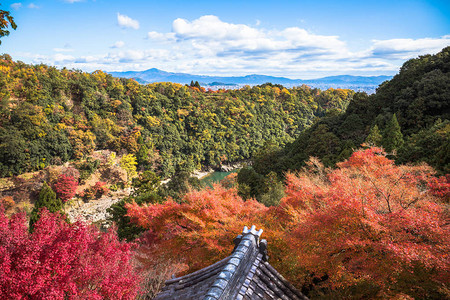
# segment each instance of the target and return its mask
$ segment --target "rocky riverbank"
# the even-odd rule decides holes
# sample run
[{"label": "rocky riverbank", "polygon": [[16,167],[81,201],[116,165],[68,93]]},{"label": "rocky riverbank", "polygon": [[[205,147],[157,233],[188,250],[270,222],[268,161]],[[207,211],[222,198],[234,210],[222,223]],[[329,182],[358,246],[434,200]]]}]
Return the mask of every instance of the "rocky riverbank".
[{"label": "rocky riverbank", "polygon": [[[70,206],[66,207],[65,211],[70,221],[72,222],[79,220],[90,223],[94,223],[99,225],[103,228],[107,228],[111,225],[108,219],[110,216],[107,210],[110,206],[116,203],[125,197],[129,196],[131,192],[131,188],[127,188],[127,189],[111,192],[107,195],[102,196],[99,200],[92,200],[86,203],[80,200],[72,200]],[[217,171],[224,172],[229,172],[241,168],[249,162],[235,162],[237,163],[225,164],[215,168],[210,168],[202,170],[197,170],[192,173],[191,176],[201,179]],[[167,179],[161,182],[163,184],[169,182],[171,179]]]},{"label": "rocky riverbank", "polygon": [[248,161],[238,161],[240,162],[236,162],[227,164],[223,164],[219,166],[213,168],[209,167],[208,169],[204,170],[197,170],[192,173],[191,176],[196,178],[201,179],[215,172],[230,172],[234,170],[243,168],[245,166],[250,164],[252,162]]},{"label": "rocky riverbank", "polygon": [[99,200],[92,200],[86,203],[80,200],[79,201],[73,200],[70,206],[65,211],[70,221],[73,222],[79,220],[89,223],[94,223],[99,225],[103,228],[107,228],[111,225],[108,219],[110,215],[107,210],[110,206],[116,203],[125,197],[129,196],[131,192],[131,187],[126,189],[120,190],[115,192],[111,192],[107,195],[102,196]]},{"label": "rocky riverbank", "polygon": [[191,175],[191,177],[196,177],[197,179],[201,179],[205,177],[214,172],[215,171],[211,168],[209,168],[205,170],[198,170],[194,171]]},{"label": "rocky riverbank", "polygon": [[229,172],[238,169],[240,169],[247,165],[249,165],[252,163],[249,161],[240,161],[236,162],[227,164],[223,164],[217,168],[217,171],[224,172]]}]

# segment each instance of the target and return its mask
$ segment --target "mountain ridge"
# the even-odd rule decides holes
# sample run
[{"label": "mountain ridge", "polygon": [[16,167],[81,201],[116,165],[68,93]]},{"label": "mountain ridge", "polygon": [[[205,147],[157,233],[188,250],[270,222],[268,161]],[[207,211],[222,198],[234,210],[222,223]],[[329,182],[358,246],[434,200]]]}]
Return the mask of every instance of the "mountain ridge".
[{"label": "mountain ridge", "polygon": [[332,85],[343,85],[342,87],[354,86],[367,87],[372,87],[374,88],[383,82],[392,78],[392,76],[381,75],[379,76],[365,76],[343,75],[329,76],[320,78],[304,80],[302,79],[293,79],[282,77],[254,74],[242,76],[221,76],[195,75],[187,73],[177,73],[164,71],[156,68],[152,68],[147,70],[141,71],[107,72],[115,77],[133,78],[137,80],[141,83],[166,82],[165,81],[183,84],[188,84],[192,81],[197,81],[203,86],[213,86],[223,82],[223,85],[254,85],[263,84],[269,82],[275,84],[281,84],[290,86],[297,85],[307,84],[319,87],[322,85],[329,85],[333,87]]}]

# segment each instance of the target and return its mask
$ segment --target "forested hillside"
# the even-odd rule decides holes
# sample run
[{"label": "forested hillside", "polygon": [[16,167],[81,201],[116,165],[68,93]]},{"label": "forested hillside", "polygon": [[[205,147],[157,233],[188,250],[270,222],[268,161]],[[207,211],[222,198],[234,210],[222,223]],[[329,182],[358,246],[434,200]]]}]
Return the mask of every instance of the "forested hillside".
[{"label": "forested hillside", "polygon": [[349,157],[352,151],[364,143],[374,146],[383,146],[398,163],[415,163],[426,162],[442,174],[450,173],[450,46],[435,55],[427,55],[405,62],[400,71],[392,80],[384,82],[377,90],[376,94],[368,96],[364,93],[356,93],[344,114],[328,115],[314,123],[310,128],[301,133],[295,141],[282,148],[269,144],[254,157],[254,167],[240,172],[240,182],[248,185],[251,190],[243,191],[249,196],[256,196],[260,192],[268,189],[267,185],[269,174],[277,173],[280,180],[286,171],[300,169],[311,155],[317,157],[329,168]]},{"label": "forested hillside", "polygon": [[99,71],[91,73],[64,69],[60,70],[44,65],[30,65],[13,61],[8,54],[0,57],[0,176],[4,177],[41,169],[51,164],[60,164],[69,160],[77,160],[90,155],[94,150],[108,149],[121,154],[127,153],[135,156],[141,169],[157,171],[163,177],[172,176],[176,170],[192,170],[250,158],[267,140],[281,146],[291,142],[318,117],[343,112],[354,95],[352,90],[331,89],[323,91],[305,86],[288,89],[278,85],[267,84],[235,90],[206,91],[198,86],[186,86],[170,83],[160,83],[141,85],[131,79],[118,79]]},{"label": "forested hillside", "polygon": [[[40,297],[50,290],[57,295],[134,299],[138,294],[148,298],[155,295],[172,273],[188,273],[211,264],[230,254],[233,239],[244,225],[254,224],[265,230],[271,264],[311,299],[444,299],[449,297],[448,276],[449,228],[448,224],[449,176],[436,176],[433,168],[419,162],[428,162],[441,173],[448,172],[449,124],[449,47],[438,54],[408,61],[397,76],[382,85],[374,96],[344,90],[321,91],[304,86],[291,89],[269,84],[232,91],[206,91],[194,83],[190,86],[167,83],[141,85],[133,80],[115,78],[100,71],[91,74],[39,65],[33,66],[13,61],[5,54],[1,61],[2,79],[0,145],[2,177],[45,168],[47,175],[36,172],[30,181],[38,195],[32,211],[28,205],[29,228],[21,208],[14,203],[28,201],[20,189],[0,199],[0,240],[3,267],[8,275],[0,278],[0,295],[7,298],[25,295]],[[110,189],[118,190],[116,178],[121,178],[122,186],[131,184],[132,192],[109,209],[118,226],[105,233],[90,225],[68,222],[63,211],[72,204],[78,184],[91,177],[92,185],[85,188],[75,197],[87,202],[109,193],[108,184],[99,180],[107,177]],[[169,184],[176,185],[193,169],[252,157],[254,163],[211,188],[185,188],[174,197],[154,172],[167,177],[179,171]],[[26,178],[14,177],[7,180],[20,187]],[[59,164],[72,159],[68,166],[46,166]],[[119,241],[116,234],[135,242]],[[62,267],[60,257],[68,263]]]},{"label": "forested hillside", "polygon": [[[131,300],[154,299],[169,278],[178,277],[168,289],[206,291],[223,299],[233,283],[239,282],[239,297],[261,297],[261,284],[270,288],[267,298],[281,297],[285,279],[310,299],[450,299],[450,35],[441,27],[447,7],[434,3],[429,5],[377,3],[301,1],[278,1],[275,15],[271,1],[216,3],[190,3],[184,6],[173,1],[126,3],[126,9],[113,1],[70,1],[12,3],[7,6],[20,21],[17,37],[2,39],[17,28],[12,15],[0,5],[0,42],[4,51],[28,61],[46,61],[63,69],[43,64],[33,65],[13,60],[9,54],[0,55],[0,299],[92,299]],[[324,85],[337,80],[344,85],[356,76],[331,76],[347,70],[353,74],[377,74],[399,68],[398,61],[426,52],[432,53],[405,62],[396,76],[380,85],[374,95],[347,89],[322,90],[304,85],[290,88],[274,83],[296,83],[284,78],[253,75],[228,78],[254,84],[263,78],[280,81],[228,90],[219,76],[259,72],[280,76],[323,76]],[[149,69],[146,76],[183,76],[182,84],[113,77],[107,70],[135,69],[159,68],[219,75],[211,85],[220,90],[205,89],[197,81],[207,77],[185,78],[190,75]],[[254,225],[261,230],[255,237],[258,249],[236,242],[243,228]],[[220,167],[224,170],[236,169],[219,182],[207,186],[201,177]],[[87,70],[103,69],[91,73],[66,68],[75,66]],[[172,32],[161,31],[172,21]],[[361,77],[374,81],[386,77]],[[360,22],[366,11],[372,16]],[[187,282],[178,276],[190,274]]]}]

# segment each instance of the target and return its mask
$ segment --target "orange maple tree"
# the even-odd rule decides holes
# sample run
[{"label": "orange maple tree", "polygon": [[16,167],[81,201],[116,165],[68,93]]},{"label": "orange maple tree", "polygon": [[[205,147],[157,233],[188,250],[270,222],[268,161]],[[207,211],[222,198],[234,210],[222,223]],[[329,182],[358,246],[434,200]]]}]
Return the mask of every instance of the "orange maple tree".
[{"label": "orange maple tree", "polygon": [[[443,287],[449,276],[449,256],[450,250],[448,220],[445,209],[426,187],[434,172],[428,166],[396,166],[393,161],[387,158],[381,149],[372,148],[355,152],[347,161],[338,164],[338,168],[332,171],[306,172],[287,175],[286,196],[275,210],[279,215],[281,210],[285,217],[284,223],[289,224],[291,251],[285,252],[285,256],[294,256],[300,264],[297,270],[297,281],[305,285],[314,283],[314,278],[323,280],[321,287],[334,290],[361,285],[367,287],[367,283],[373,287],[377,296],[400,293],[409,293],[423,298],[423,287],[419,286],[422,280],[436,283],[435,287]],[[404,285],[407,277],[408,284]]]},{"label": "orange maple tree", "polygon": [[286,174],[285,196],[278,206],[266,207],[254,200],[243,201],[233,188],[228,189],[218,185],[211,189],[189,192],[181,204],[170,200],[163,204],[156,204],[140,207],[136,204],[128,204],[128,213],[132,220],[150,231],[142,238],[154,249],[150,255],[181,259],[190,267],[189,272],[211,264],[228,255],[233,247],[231,242],[245,225],[253,224],[264,229],[264,237],[268,240],[270,263],[293,283],[314,297],[321,293],[343,298],[383,298],[404,295],[420,298],[448,296],[449,256],[450,250],[448,212],[445,207],[444,179],[434,180],[434,171],[426,165],[414,166],[396,166],[379,147],[356,151],[347,161],[340,163],[335,170],[325,169],[318,160],[312,159],[304,170],[296,174]]},{"label": "orange maple tree", "polygon": [[174,258],[182,258],[182,261],[190,267],[189,272],[209,265],[220,259],[229,255],[233,247],[232,241],[242,230],[244,226],[249,224],[253,221],[255,214],[263,214],[267,207],[254,200],[243,201],[237,194],[237,190],[233,188],[227,189],[220,185],[215,185],[213,189],[207,189],[200,191],[194,190],[186,194],[181,203],[177,203],[171,199],[162,204],[150,204],[143,206],[139,206],[135,203],[127,204],[128,214],[132,221],[149,230],[141,239],[144,244],[157,246],[153,247],[155,256],[164,256]]}]

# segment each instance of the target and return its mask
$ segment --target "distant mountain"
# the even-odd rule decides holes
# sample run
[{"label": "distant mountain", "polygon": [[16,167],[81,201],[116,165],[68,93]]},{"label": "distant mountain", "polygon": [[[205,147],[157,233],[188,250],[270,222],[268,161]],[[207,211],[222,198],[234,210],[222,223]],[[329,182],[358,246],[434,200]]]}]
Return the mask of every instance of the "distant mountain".
[{"label": "distant mountain", "polygon": [[254,85],[263,84],[269,82],[275,84],[281,84],[289,87],[290,86],[306,84],[314,87],[325,88],[333,87],[334,88],[350,88],[363,90],[374,91],[377,86],[383,82],[392,78],[392,76],[356,76],[346,75],[332,76],[315,79],[306,80],[298,79],[291,79],[287,78],[253,74],[245,76],[234,76],[228,77],[200,75],[195,75],[184,73],[175,73],[163,71],[155,68],[143,71],[109,72],[114,77],[134,78],[141,83],[166,82],[173,82],[183,84],[188,84],[192,81],[198,81],[202,86],[211,87],[225,86],[229,87],[235,85],[238,87],[244,85]]},{"label": "distant mountain", "polygon": [[385,75],[377,76],[362,76],[342,75],[337,76],[332,76],[326,77],[310,80],[304,80],[303,82],[307,83],[311,82],[312,83],[322,83],[345,84],[363,84],[374,85],[372,84],[378,85],[387,80],[391,80],[392,76],[383,76]]},{"label": "distant mountain", "polygon": [[[426,55],[405,62],[401,68],[398,74],[378,88],[375,94],[369,96],[363,95],[355,96],[343,114],[330,115],[320,119],[309,128],[302,132],[293,143],[287,145],[279,151],[267,151],[267,157],[259,158],[253,162],[253,169],[261,173],[246,178],[263,178],[272,171],[277,172],[281,176],[287,172],[301,169],[309,157],[318,157],[325,166],[330,167],[350,156],[354,149],[365,142],[383,147],[390,152],[395,149],[396,155],[391,157],[401,164],[426,162],[442,174],[450,174],[450,95],[449,91],[450,83],[450,46],[435,55]],[[334,76],[320,79],[325,80],[347,82],[354,82],[352,76]],[[390,127],[394,122],[398,125],[396,135],[392,135],[395,126]],[[258,184],[258,190],[265,190],[262,186]],[[376,138],[369,138],[370,133]],[[374,134],[376,127],[378,132]]]}]

